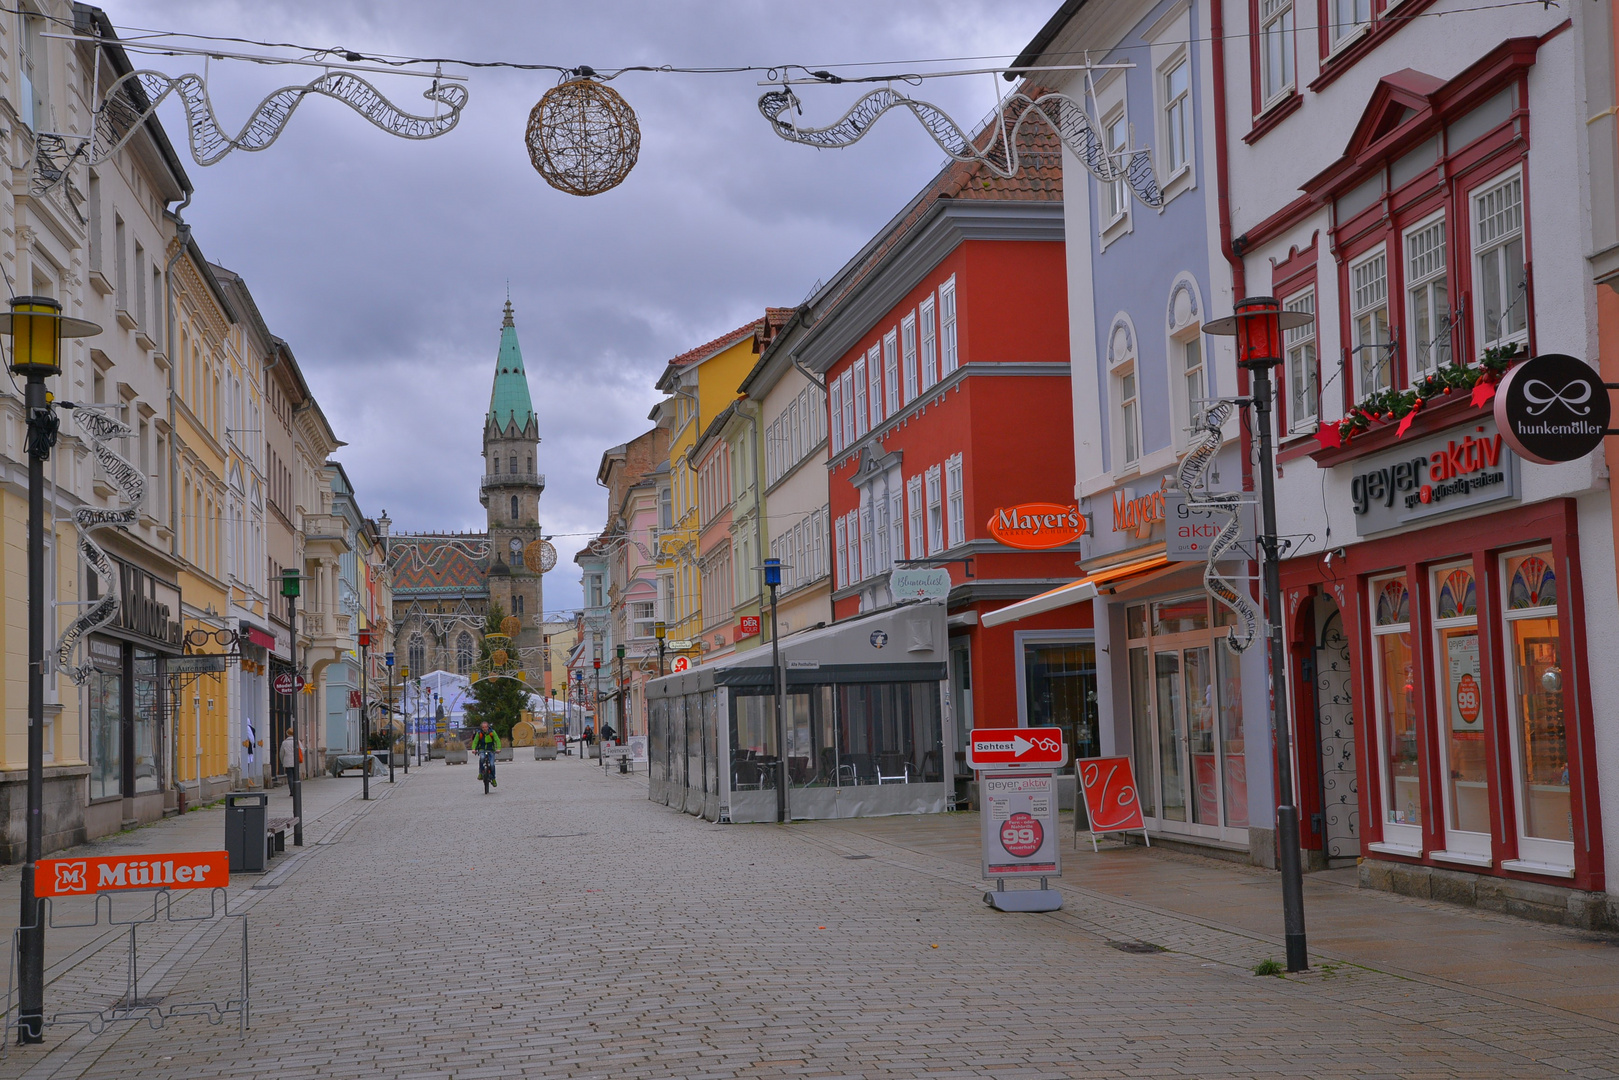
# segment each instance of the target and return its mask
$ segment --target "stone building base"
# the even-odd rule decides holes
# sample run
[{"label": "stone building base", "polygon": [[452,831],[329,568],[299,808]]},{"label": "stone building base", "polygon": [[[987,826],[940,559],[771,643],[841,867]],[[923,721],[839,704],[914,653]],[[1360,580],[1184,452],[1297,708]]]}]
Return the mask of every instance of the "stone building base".
[{"label": "stone building base", "polygon": [[1619,930],[1619,897],[1606,893],[1589,892],[1568,887],[1369,858],[1358,864],[1358,885],[1418,898],[1444,901],[1508,914],[1540,922],[1592,930]]},{"label": "stone building base", "polygon": [[[88,765],[72,766],[47,766],[44,771],[44,816],[43,853],[47,854],[85,842],[84,794]],[[0,770],[0,863],[20,863],[26,859],[27,827],[27,769]]]}]

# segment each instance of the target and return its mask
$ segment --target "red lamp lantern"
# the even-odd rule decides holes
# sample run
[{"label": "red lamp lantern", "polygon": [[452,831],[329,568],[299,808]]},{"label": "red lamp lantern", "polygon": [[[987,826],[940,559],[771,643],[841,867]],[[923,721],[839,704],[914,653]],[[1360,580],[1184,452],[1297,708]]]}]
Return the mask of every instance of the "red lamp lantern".
[{"label": "red lamp lantern", "polygon": [[370,628],[363,628],[358,631],[358,643],[363,648],[369,648],[372,642],[372,634]]},{"label": "red lamp lantern", "polygon": [[1283,311],[1278,300],[1272,296],[1247,297],[1235,303],[1235,315],[1208,323],[1203,328],[1205,333],[1218,336],[1232,336],[1236,338],[1238,364],[1248,366],[1274,366],[1281,363],[1283,351],[1282,331],[1310,324],[1312,316],[1303,312]]}]

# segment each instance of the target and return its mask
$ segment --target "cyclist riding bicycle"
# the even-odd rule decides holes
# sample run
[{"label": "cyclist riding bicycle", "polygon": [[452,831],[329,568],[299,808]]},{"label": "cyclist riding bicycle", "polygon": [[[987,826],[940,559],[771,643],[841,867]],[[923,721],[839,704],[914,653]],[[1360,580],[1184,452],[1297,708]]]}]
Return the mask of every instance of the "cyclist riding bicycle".
[{"label": "cyclist riding bicycle", "polygon": [[495,754],[501,747],[500,735],[492,730],[488,721],[483,721],[479,729],[473,736],[471,748],[478,756],[481,772],[486,772],[492,785],[498,786],[498,782],[495,778]]}]

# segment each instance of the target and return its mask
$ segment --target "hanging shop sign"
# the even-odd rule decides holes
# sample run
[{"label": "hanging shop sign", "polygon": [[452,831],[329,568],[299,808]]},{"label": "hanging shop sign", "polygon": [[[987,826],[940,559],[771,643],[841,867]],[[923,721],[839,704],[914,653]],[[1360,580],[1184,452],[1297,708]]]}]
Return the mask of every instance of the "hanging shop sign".
[{"label": "hanging shop sign", "polygon": [[1459,432],[1446,433],[1358,461],[1349,483],[1357,534],[1369,535],[1442,514],[1519,498],[1517,456],[1507,448],[1503,434],[1490,422]]},{"label": "hanging shop sign", "polygon": [[985,526],[990,535],[1003,544],[1020,549],[1041,550],[1059,547],[1077,540],[1085,531],[1085,520],[1081,515],[1076,504],[1037,503],[996,508]]},{"label": "hanging shop sign", "polygon": [[221,673],[227,670],[228,658],[225,654],[198,654],[166,658],[164,664],[166,673],[170,675],[195,675],[215,673]]},{"label": "hanging shop sign", "polygon": [[982,873],[985,878],[998,878],[1022,875],[1054,876],[1060,873],[1060,858],[1057,840],[1057,818],[1056,777],[1052,771],[986,773],[981,781],[982,821]]},{"label": "hanging shop sign", "polygon": [[[1209,507],[1188,503],[1183,492],[1172,490],[1164,493],[1166,556],[1170,561],[1197,561],[1207,558],[1209,546],[1225,527],[1230,517]],[[1252,554],[1255,534],[1253,503],[1241,503],[1237,515],[1239,530],[1237,543],[1241,553]],[[1232,557],[1238,557],[1239,552],[1232,552]]]},{"label": "hanging shop sign", "polygon": [[284,672],[275,676],[272,684],[275,691],[280,694],[290,696],[302,690],[306,684],[304,677],[290,672]]},{"label": "hanging shop sign", "polygon": [[1067,747],[1062,737],[1062,729],[1058,727],[1034,727],[1030,728],[975,728],[970,732],[966,755],[967,765],[973,769],[997,768],[1009,766],[1032,765],[1047,767],[1060,767],[1067,763]]},{"label": "hanging shop sign", "polygon": [[684,656],[676,656],[671,663],[671,673],[680,673],[688,671],[691,663],[688,658]]},{"label": "hanging shop sign", "polygon": [[891,572],[889,580],[890,591],[896,602],[906,601],[947,600],[952,586],[949,570],[943,568],[897,568]]},{"label": "hanging shop sign", "polygon": [[1122,488],[1114,492],[1113,507],[1113,531],[1117,533],[1127,533],[1142,539],[1149,537],[1155,524],[1165,520],[1165,492],[1161,489],[1137,496],[1131,495]]},{"label": "hanging shop sign", "polygon": [[735,638],[739,639],[759,635],[761,627],[761,621],[760,616],[750,616],[741,616],[734,633]]},{"label": "hanging shop sign", "polygon": [[1580,459],[1600,446],[1610,424],[1611,410],[1608,388],[1595,368],[1578,358],[1564,354],[1544,354],[1525,361],[1509,370],[1499,383],[1494,400],[1494,418],[1508,446],[1518,455],[1537,464],[1552,464]]},{"label": "hanging shop sign", "polygon": [[183,640],[183,628],[177,616],[180,609],[180,594],[177,586],[155,577],[146,570],[110,555],[120,577],[120,601],[117,613],[105,629],[154,645],[163,650],[180,651]]}]

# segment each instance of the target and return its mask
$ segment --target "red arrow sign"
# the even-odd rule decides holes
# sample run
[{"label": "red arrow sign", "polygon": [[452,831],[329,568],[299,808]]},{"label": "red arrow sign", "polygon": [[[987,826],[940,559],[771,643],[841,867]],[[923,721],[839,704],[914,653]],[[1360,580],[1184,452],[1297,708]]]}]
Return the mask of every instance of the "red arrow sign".
[{"label": "red arrow sign", "polygon": [[1060,766],[1067,763],[1067,748],[1062,737],[1062,729],[1055,727],[1033,728],[979,728],[971,731],[967,754],[967,762],[970,768],[981,769],[1013,765]]}]

